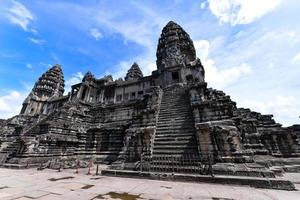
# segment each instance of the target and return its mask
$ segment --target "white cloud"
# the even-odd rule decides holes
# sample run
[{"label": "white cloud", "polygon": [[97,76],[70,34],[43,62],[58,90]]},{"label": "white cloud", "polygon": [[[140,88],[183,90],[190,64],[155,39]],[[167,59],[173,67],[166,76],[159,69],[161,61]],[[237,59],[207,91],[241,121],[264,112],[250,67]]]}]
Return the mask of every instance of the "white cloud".
[{"label": "white cloud", "polygon": [[153,54],[146,53],[133,58],[128,60],[124,60],[120,62],[119,63],[113,70],[107,70],[105,73],[105,75],[111,74],[112,75],[114,79],[123,78],[124,78],[127,72],[135,61],[139,66],[144,76],[146,76],[151,75],[152,71],[156,70],[157,68],[154,56],[153,55]]},{"label": "white cloud", "polygon": [[8,8],[7,13],[7,17],[10,21],[10,22],[19,26],[25,31],[30,31],[36,33],[36,30],[32,29],[29,29],[29,24],[35,19],[33,14],[22,4],[20,2],[16,1],[12,0],[14,1],[11,1],[11,6]]},{"label": "white cloud", "polygon": [[239,80],[240,77],[247,74],[250,74],[252,71],[251,67],[247,64],[243,63],[238,66],[232,66],[228,68],[223,69],[219,69],[219,68],[215,66],[215,61],[209,57],[210,46],[210,42],[206,40],[196,40],[194,43],[195,48],[197,53],[197,56],[200,58],[205,69],[205,79],[208,84],[214,88],[223,89],[233,83],[234,83]]},{"label": "white cloud", "polygon": [[47,69],[52,67],[52,65],[48,63],[41,62],[40,61],[39,66],[47,68]]},{"label": "white cloud", "polygon": [[32,38],[28,38],[31,42],[35,44],[40,45],[44,44],[46,41],[44,40]]},{"label": "white cloud", "polygon": [[242,76],[252,73],[252,69],[250,65],[249,64],[243,63],[241,65],[228,68],[220,70],[220,69],[216,67],[214,61],[210,59],[203,61],[203,64],[205,67],[206,76],[205,77],[206,83],[207,81],[209,85],[215,87],[213,88],[223,89],[232,84],[237,82]]},{"label": "white cloud", "polygon": [[118,79],[119,78],[124,78],[129,68],[131,67],[132,63],[133,62],[127,61],[122,61],[118,64],[117,69],[117,71],[113,71],[113,72],[106,71],[106,75],[111,74],[113,76],[114,80]]},{"label": "white cloud", "polygon": [[207,7],[206,2],[202,2],[200,5],[201,10],[202,9],[205,9]]},{"label": "white cloud", "polygon": [[259,19],[259,18],[275,9],[283,0],[208,0],[209,4],[209,8],[214,15],[219,18],[220,23],[230,23],[231,25],[244,24],[248,24],[253,22]]},{"label": "white cloud", "polygon": [[13,116],[18,114],[20,112],[22,105],[23,102],[25,98],[25,94],[23,94],[17,91],[10,91],[9,93],[2,96],[0,96],[0,118],[5,119]]},{"label": "white cloud", "polygon": [[[275,121],[286,126],[299,122],[299,114],[300,103],[295,101],[299,95],[299,79],[296,74],[299,74],[299,68],[295,67],[297,63],[291,62],[296,56],[299,51],[298,45],[294,45],[297,40],[297,36],[298,30],[284,29],[275,28],[269,31],[262,31],[255,27],[250,30],[237,33],[232,41],[225,40],[221,45],[216,47],[214,38],[208,46],[206,42],[200,42],[202,49],[197,50],[198,55],[209,55],[204,57],[203,64],[206,71],[206,81],[216,89],[222,89],[237,102],[238,107],[244,107],[265,114],[274,114]],[[237,79],[233,83],[232,79]],[[237,66],[232,69],[231,66]]]},{"label": "white cloud", "polygon": [[117,12],[114,10],[110,10],[110,12],[106,12],[108,11],[103,9],[106,9],[101,7],[96,18],[97,22],[101,27],[105,27],[111,32],[115,32],[121,34],[124,38],[124,42],[126,45],[127,41],[132,41],[146,48],[146,50],[151,50],[155,49],[155,45],[157,38],[156,33],[159,34],[162,25],[165,25],[168,19],[162,19],[162,15],[156,11],[146,6],[141,2],[136,1],[131,3],[133,4],[136,14],[133,18],[126,13],[126,7],[125,10],[121,9]]},{"label": "white cloud", "polygon": [[134,17],[130,16],[128,18],[126,7],[124,10],[122,9],[117,12],[115,10],[111,10],[108,12],[102,8],[99,11],[96,19],[98,24],[110,31],[109,32],[121,34],[124,39],[125,45],[129,41],[133,42],[143,47],[143,50],[136,56],[129,59],[120,61],[117,67],[108,70],[105,74],[112,74],[115,79],[122,77],[123,79],[127,72],[127,71],[135,61],[139,66],[145,76],[150,75],[152,71],[157,69],[156,64],[156,48],[157,40],[161,31],[162,27],[170,20],[170,16],[163,16],[158,10],[148,6],[144,3],[135,1],[130,3],[135,8],[136,12]]},{"label": "white cloud", "polygon": [[27,63],[26,66],[28,69],[32,69],[33,68],[31,64],[29,63]]},{"label": "white cloud", "polygon": [[96,28],[92,28],[91,30],[90,28],[90,33],[92,37],[93,37],[97,40],[101,39],[103,36],[101,32],[97,29]]},{"label": "white cloud", "polygon": [[82,72],[78,72],[74,74],[71,77],[65,81],[65,94],[66,94],[71,90],[71,86],[76,84],[81,83],[84,76]]},{"label": "white cloud", "polygon": [[153,71],[157,69],[156,62],[152,61],[155,60],[153,57],[148,54],[145,54],[143,57],[142,55],[129,60],[124,60],[120,62],[119,63],[113,70],[108,70],[102,75],[112,75],[114,79],[115,80],[119,78],[124,78],[127,72],[135,61],[139,66],[144,76],[147,76],[151,74],[152,72]]},{"label": "white cloud", "polygon": [[294,56],[292,60],[292,62],[296,62],[300,61],[300,52]]},{"label": "white cloud", "polygon": [[207,59],[209,52],[210,45],[209,41],[205,40],[197,40],[193,42],[194,44],[194,46],[196,50],[197,56],[202,60],[203,60]]}]

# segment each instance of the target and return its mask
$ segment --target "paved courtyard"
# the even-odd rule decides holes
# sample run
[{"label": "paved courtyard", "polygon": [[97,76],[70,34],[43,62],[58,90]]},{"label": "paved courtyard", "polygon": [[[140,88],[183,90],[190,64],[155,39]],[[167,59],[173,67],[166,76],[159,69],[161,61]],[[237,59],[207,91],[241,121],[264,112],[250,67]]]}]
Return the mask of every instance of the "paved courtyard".
[{"label": "paved courtyard", "polygon": [[[257,189],[249,187],[243,187],[227,185],[200,183],[194,183],[172,182],[151,180],[123,178],[109,177],[90,175],[86,175],[87,169],[80,169],[79,174],[75,174],[73,170],[64,170],[61,172],[50,170],[37,171],[36,169],[16,170],[0,168],[0,199],[7,200],[15,199],[20,200],[30,200],[34,199],[43,200],[66,200],[70,199],[74,200],[81,199],[87,200],[94,199],[121,199],[125,200],[146,199],[164,199],[168,200],[177,199],[194,199],[199,200],[203,199],[210,200],[242,200],[251,199],[255,200],[266,199],[275,200],[279,199],[286,200],[300,200],[300,191],[285,191],[279,190]],[[300,190],[300,174],[287,174],[286,178],[293,181]]]}]

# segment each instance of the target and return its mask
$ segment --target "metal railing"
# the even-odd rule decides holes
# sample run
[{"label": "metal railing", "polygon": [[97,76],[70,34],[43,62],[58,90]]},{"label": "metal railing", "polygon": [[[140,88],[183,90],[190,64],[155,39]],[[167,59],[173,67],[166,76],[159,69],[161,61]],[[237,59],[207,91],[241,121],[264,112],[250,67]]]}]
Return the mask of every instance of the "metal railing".
[{"label": "metal railing", "polygon": [[141,157],[141,160],[137,170],[141,171],[142,172],[161,172],[178,173],[203,174],[208,174],[212,175],[213,173],[212,166],[214,161],[213,160],[212,156],[209,154],[204,155],[186,154],[179,156],[164,155],[156,156],[147,155],[143,154]]}]

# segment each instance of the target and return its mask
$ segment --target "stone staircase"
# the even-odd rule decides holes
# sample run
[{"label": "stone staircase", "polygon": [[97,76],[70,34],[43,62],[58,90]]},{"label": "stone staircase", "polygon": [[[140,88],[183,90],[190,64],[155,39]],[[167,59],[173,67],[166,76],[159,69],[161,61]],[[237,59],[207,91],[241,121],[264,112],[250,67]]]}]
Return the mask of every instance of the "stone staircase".
[{"label": "stone staircase", "polygon": [[2,165],[8,162],[17,152],[19,148],[19,142],[16,140],[13,141],[13,142],[8,145],[8,146],[1,150],[0,155],[3,159],[1,159],[0,166],[2,163]]},{"label": "stone staircase", "polygon": [[186,92],[186,87],[181,85],[174,85],[164,89],[163,95],[161,103],[159,117],[155,136],[151,161],[151,168],[157,171],[186,171],[197,168],[199,162],[199,157],[193,116],[190,104],[189,96]]}]

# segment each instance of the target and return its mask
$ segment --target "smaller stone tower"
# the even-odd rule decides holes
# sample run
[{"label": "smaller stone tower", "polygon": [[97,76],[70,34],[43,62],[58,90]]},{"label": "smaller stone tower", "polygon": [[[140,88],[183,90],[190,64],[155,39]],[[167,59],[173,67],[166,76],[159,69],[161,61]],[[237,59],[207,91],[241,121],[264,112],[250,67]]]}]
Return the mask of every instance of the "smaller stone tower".
[{"label": "smaller stone tower", "polygon": [[125,77],[125,81],[132,80],[137,80],[143,77],[143,74],[141,70],[140,69],[140,68],[137,63],[134,62],[130,69],[128,71]]},{"label": "smaller stone tower", "polygon": [[95,78],[93,74],[89,71],[84,75],[84,76],[82,80],[82,82],[91,82],[95,80]]},{"label": "smaller stone tower", "polygon": [[23,103],[23,106],[21,111],[20,114],[29,115],[34,115],[43,113],[43,110],[46,103],[53,98],[62,97],[64,92],[64,78],[62,70],[60,65],[56,64],[42,75],[37,81],[34,86],[31,92],[28,96]]}]

